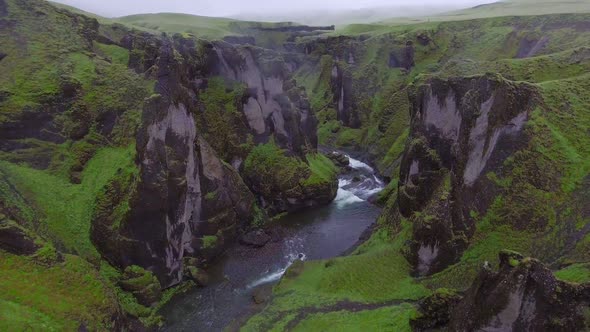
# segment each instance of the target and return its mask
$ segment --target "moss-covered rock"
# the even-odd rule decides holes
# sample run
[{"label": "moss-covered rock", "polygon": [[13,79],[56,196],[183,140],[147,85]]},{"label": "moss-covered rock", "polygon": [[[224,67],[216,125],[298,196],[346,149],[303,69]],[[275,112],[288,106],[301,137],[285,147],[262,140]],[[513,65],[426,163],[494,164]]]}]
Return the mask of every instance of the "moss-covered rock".
[{"label": "moss-covered rock", "polygon": [[473,284],[459,304],[453,310],[449,328],[458,331],[468,331],[480,329],[496,328],[511,330],[581,330],[589,328],[582,314],[583,308],[588,305],[590,298],[586,287],[557,280],[550,271],[540,261],[509,251],[503,251],[500,255],[500,264],[498,272],[494,272],[488,267],[484,267]]},{"label": "moss-covered rock", "polygon": [[255,147],[245,161],[243,173],[246,181],[255,193],[261,196],[261,205],[266,208],[272,214],[277,214],[283,212],[292,212],[303,208],[324,205],[332,201],[336,195],[337,187],[336,169],[333,163],[325,156],[318,154],[308,155],[307,163],[296,157],[287,156],[285,151],[279,148],[273,142]]},{"label": "moss-covered rock", "polygon": [[420,301],[419,308],[419,315],[409,321],[414,331],[429,331],[446,327],[450,321],[452,309],[457,305],[462,298],[463,297],[453,290],[445,289],[437,289],[433,294]]},{"label": "moss-covered rock", "polygon": [[154,274],[138,266],[133,265],[127,267],[124,271],[122,278],[119,282],[119,286],[124,290],[132,293],[136,298],[139,303],[146,306],[150,306],[161,300],[162,294],[160,283]]}]

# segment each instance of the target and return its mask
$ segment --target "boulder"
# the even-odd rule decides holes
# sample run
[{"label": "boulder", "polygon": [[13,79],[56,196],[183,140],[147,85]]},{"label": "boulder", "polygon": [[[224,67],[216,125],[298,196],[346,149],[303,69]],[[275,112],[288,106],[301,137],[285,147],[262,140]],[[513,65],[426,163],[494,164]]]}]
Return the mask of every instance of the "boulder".
[{"label": "boulder", "polygon": [[190,279],[194,281],[198,285],[202,287],[208,286],[209,282],[209,275],[202,269],[200,269],[194,266],[186,266],[185,268],[186,270],[185,275]]},{"label": "boulder", "polygon": [[262,247],[266,245],[271,239],[270,235],[263,230],[259,229],[248,232],[240,237],[240,243],[246,245],[256,247]]},{"label": "boulder", "polygon": [[266,303],[271,299],[272,295],[272,288],[273,288],[272,284],[267,284],[256,288],[253,292],[252,295],[252,300],[257,304],[261,304]]},{"label": "boulder", "polygon": [[417,317],[410,320],[410,325],[414,331],[429,331],[443,328],[448,325],[453,307],[463,298],[453,290],[443,289],[438,289],[435,293],[419,302],[419,314]]},{"label": "boulder", "polygon": [[336,151],[334,151],[326,155],[334,162],[334,164],[340,167],[344,167],[349,166],[350,162],[348,157],[344,154],[340,152]]}]

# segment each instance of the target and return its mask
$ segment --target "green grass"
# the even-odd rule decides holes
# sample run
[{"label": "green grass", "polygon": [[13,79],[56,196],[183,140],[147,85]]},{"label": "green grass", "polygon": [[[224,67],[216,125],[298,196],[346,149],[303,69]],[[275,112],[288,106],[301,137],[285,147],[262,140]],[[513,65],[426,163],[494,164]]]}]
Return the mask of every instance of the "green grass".
[{"label": "green grass", "polygon": [[113,63],[125,66],[127,66],[129,59],[129,51],[126,49],[116,45],[111,45],[103,44],[95,41],[94,46],[97,50],[100,53],[104,56],[108,57]]},{"label": "green grass", "polygon": [[292,331],[326,331],[343,332],[348,331],[352,332],[359,331],[391,331],[408,332],[412,330],[409,324],[409,320],[417,315],[416,309],[412,305],[406,304],[401,304],[403,305],[387,307],[371,310],[352,312],[345,310],[327,313],[309,315],[295,326]]},{"label": "green grass", "polygon": [[39,312],[32,308],[12,302],[0,299],[0,328],[4,331],[22,331],[27,330],[42,331],[58,331],[63,328],[62,324],[43,313]]},{"label": "green grass", "polygon": [[0,329],[7,331],[39,330],[52,331],[77,330],[81,324],[85,324],[89,330],[107,330],[111,328],[111,316],[116,312],[117,304],[112,291],[103,281],[91,265],[79,257],[66,255],[65,262],[49,267],[39,265],[30,258],[10,254],[0,251],[0,272],[2,276],[0,280]]},{"label": "green grass", "polygon": [[331,182],[335,179],[338,172],[337,168],[331,160],[324,155],[320,153],[315,153],[313,154],[307,154],[306,157],[309,167],[311,170],[312,174],[307,180],[308,183]]},{"label": "green grass", "polygon": [[569,266],[565,268],[554,272],[555,276],[559,279],[566,281],[578,283],[586,283],[590,282],[590,263],[582,263],[578,264],[574,264]]},{"label": "green grass", "polygon": [[200,37],[216,39],[233,34],[230,23],[236,21],[231,19],[191,15],[187,14],[167,13],[159,13],[157,14],[144,14],[134,15],[117,18],[116,21],[133,26],[170,33],[190,33]]},{"label": "green grass", "polygon": [[[278,322],[276,318],[286,314],[302,312],[307,308],[317,308],[335,304],[344,301],[349,301],[361,303],[380,303],[393,300],[414,300],[429,295],[430,291],[422,285],[414,281],[410,274],[410,268],[409,264],[402,255],[400,250],[410,235],[411,225],[404,221],[402,231],[391,238],[389,234],[384,228],[376,233],[351,256],[338,257],[327,260],[305,262],[302,270],[298,275],[291,277],[285,276],[274,289],[272,303],[261,313],[251,318],[245,326],[245,330],[256,330],[263,329]],[[351,320],[350,324],[355,325]]]},{"label": "green grass", "polygon": [[134,147],[124,148],[105,148],[100,150],[89,162],[82,175],[82,183],[78,185],[69,183],[66,179],[50,174],[46,171],[37,170],[0,161],[0,167],[12,180],[20,191],[39,211],[43,217],[41,221],[48,231],[48,236],[64,246],[67,251],[79,254],[87,258],[98,258],[98,253],[90,241],[90,224],[96,197],[101,190],[116,173],[120,167],[128,167],[133,163]]},{"label": "green grass", "polygon": [[553,146],[540,145],[540,152],[566,169],[562,178],[562,189],[567,192],[573,191],[590,172],[590,138],[586,130],[590,125],[590,115],[588,111],[590,107],[590,97],[587,93],[590,91],[589,74],[569,79],[546,82],[541,85],[544,98],[549,108],[537,116],[539,127],[544,125],[549,129]]}]

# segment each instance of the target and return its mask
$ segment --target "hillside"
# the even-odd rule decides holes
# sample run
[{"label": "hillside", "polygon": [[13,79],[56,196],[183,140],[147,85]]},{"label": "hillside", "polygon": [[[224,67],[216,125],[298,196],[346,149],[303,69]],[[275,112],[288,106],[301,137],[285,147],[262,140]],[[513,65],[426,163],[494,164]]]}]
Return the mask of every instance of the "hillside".
[{"label": "hillside", "polygon": [[[136,15],[110,20],[40,0],[0,0],[0,169],[0,330],[139,330],[171,326],[164,319],[180,321],[194,329],[258,331],[370,331],[481,330],[582,331],[590,328],[590,9],[586,1],[506,1],[429,18],[397,19],[339,29],[284,23],[252,22],[178,14]],[[355,245],[343,254],[326,252],[341,239],[328,220],[338,210],[338,223],[377,219],[363,232],[345,234]],[[266,271],[260,280],[241,288],[225,269]],[[289,260],[276,271],[263,260],[274,255]],[[316,260],[305,257],[312,248],[320,252]],[[367,196],[355,196],[351,188],[363,189]],[[305,239],[288,237],[304,229]],[[240,316],[227,308],[239,305]],[[214,325],[235,318],[229,326]]]}]

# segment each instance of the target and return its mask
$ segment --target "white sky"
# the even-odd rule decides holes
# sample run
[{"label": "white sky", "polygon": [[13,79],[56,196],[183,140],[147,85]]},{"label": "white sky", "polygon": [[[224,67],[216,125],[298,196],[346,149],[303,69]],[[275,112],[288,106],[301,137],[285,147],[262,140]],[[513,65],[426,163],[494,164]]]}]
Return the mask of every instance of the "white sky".
[{"label": "white sky", "polygon": [[479,4],[493,2],[493,0],[98,0],[53,0],[97,14],[108,17],[113,17],[144,13],[172,12],[208,16],[231,16],[252,14],[257,15],[294,13],[299,14],[306,11],[328,10],[336,12],[379,7],[410,7],[427,11],[434,7],[446,7],[453,8],[474,6]]}]

